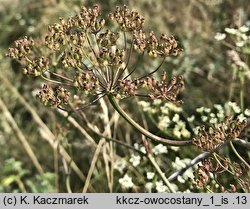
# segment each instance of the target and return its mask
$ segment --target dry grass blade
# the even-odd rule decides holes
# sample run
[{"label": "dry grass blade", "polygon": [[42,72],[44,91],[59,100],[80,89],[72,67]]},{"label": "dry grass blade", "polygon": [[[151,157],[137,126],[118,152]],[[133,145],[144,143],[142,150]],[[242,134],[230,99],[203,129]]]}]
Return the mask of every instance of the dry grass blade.
[{"label": "dry grass blade", "polygon": [[91,178],[92,175],[97,161],[99,154],[101,151],[101,149],[104,143],[105,143],[105,139],[101,139],[98,144],[92,160],[91,165],[88,172],[87,179],[86,179],[84,187],[82,192],[85,193],[87,192]]},{"label": "dry grass blade", "polygon": [[[16,95],[19,100],[31,114],[34,120],[40,127],[43,131],[47,137],[45,138],[51,146],[52,147],[54,146],[54,142],[55,136],[41,119],[34,109],[33,109],[31,105],[27,103],[27,102],[22,96],[16,89],[9,81],[9,80],[2,75],[0,73],[0,78],[3,82],[6,87],[12,92]],[[59,147],[59,151],[62,156],[78,176],[83,182],[87,179],[86,178],[85,176],[73,160],[64,148],[60,145]]]},{"label": "dry grass blade", "polygon": [[39,174],[43,174],[44,172],[42,167],[39,162],[30,145],[26,138],[22,132],[19,128],[15,121],[15,120],[12,116],[8,109],[0,97],[0,111],[1,109],[3,113],[7,121],[8,121],[18,138],[28,155],[39,173]]}]

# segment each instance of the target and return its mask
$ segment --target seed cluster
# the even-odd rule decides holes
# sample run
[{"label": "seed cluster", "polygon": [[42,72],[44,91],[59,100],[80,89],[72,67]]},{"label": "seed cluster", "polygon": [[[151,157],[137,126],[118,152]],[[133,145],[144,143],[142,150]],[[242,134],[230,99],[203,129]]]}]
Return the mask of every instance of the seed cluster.
[{"label": "seed cluster", "polygon": [[91,71],[90,72],[86,72],[78,73],[75,77],[74,82],[74,86],[78,88],[79,90],[83,91],[88,94],[99,88],[99,82]]},{"label": "seed cluster", "polygon": [[54,90],[49,86],[46,84],[44,84],[37,95],[37,97],[40,101],[40,102],[46,106],[58,107],[59,106],[63,104],[67,104],[69,101],[70,97],[70,93],[64,88],[59,86]]},{"label": "seed cluster", "polygon": [[193,143],[197,148],[202,150],[205,151],[211,151],[217,147],[222,144],[227,140],[231,140],[237,138],[245,127],[247,123],[244,119],[244,121],[235,120],[227,118],[223,121],[223,122],[216,127],[215,126],[211,127],[207,130],[203,127],[200,129],[197,136],[193,138]]},{"label": "seed cluster", "polygon": [[[168,81],[162,77],[159,81],[154,79],[151,73],[140,76],[136,75],[137,61],[134,53],[140,52],[141,56],[148,55],[155,57],[162,57],[164,62],[166,57],[178,55],[182,50],[177,47],[177,42],[173,37],[162,34],[158,40],[153,32],[146,34],[143,30],[144,22],[144,18],[135,11],[131,10],[126,6],[118,6],[113,13],[109,13],[109,21],[118,25],[118,27],[110,27],[102,17],[99,6],[96,5],[90,8],[83,7],[78,15],[66,19],[60,18],[59,22],[48,27],[48,32],[43,40],[34,42],[31,38],[25,37],[15,42],[14,47],[9,50],[8,56],[18,60],[24,65],[24,73],[33,76],[40,76],[53,83],[60,86],[64,86],[69,91],[75,92],[86,95],[109,94],[122,97],[141,96],[153,99],[160,99],[172,102],[177,102],[177,96],[183,90],[184,84],[182,77],[175,77]],[[43,103],[54,104],[63,103],[54,98],[56,91],[51,94],[48,86],[44,86],[38,96]],[[152,70],[153,73],[160,69],[161,65],[157,68]],[[48,100],[44,99],[47,94]]]},{"label": "seed cluster", "polygon": [[168,101],[176,103],[181,103],[181,100],[177,100],[177,97],[179,93],[183,90],[184,86],[183,77],[181,76],[177,77],[173,77],[170,81],[167,81],[163,78],[166,76],[162,76],[162,80],[155,80],[154,78],[150,77],[139,79],[132,81],[128,79],[119,80],[116,90],[119,96],[122,94],[126,97],[135,96],[140,96],[147,97],[153,99],[160,99],[164,101]]},{"label": "seed cluster", "polygon": [[34,40],[30,37],[25,36],[25,37],[22,38],[15,41],[14,43],[14,47],[10,48],[9,47],[9,51],[6,55],[14,59],[21,60],[24,58],[26,58],[27,55],[30,54],[33,48],[34,44]]},{"label": "seed cluster", "polygon": [[49,69],[49,62],[48,58],[42,57],[41,58],[35,59],[29,62],[25,68],[23,70],[24,74],[26,74],[34,76],[40,76],[43,70],[44,71],[45,71]]},{"label": "seed cluster", "polygon": [[158,57],[158,56],[162,57],[175,56],[179,55],[182,51],[182,49],[178,48],[177,47],[177,42],[173,36],[169,37],[165,34],[161,35],[160,39],[157,39],[154,33],[155,32],[151,32],[150,31],[148,39],[145,33],[141,31],[135,33],[133,37],[134,37],[135,49],[138,49],[143,52],[143,51],[147,50],[147,52],[150,56],[154,57]]},{"label": "seed cluster", "polygon": [[[183,76],[175,77],[173,77],[170,81],[166,81],[164,78],[164,76],[162,76],[162,80],[158,81],[151,77],[147,77],[142,81],[143,85],[147,90],[148,88],[148,96],[152,99],[159,99],[168,101],[173,102],[177,102],[177,99],[178,94],[183,90],[184,86]],[[178,101],[178,102],[182,102],[180,101]]]},{"label": "seed cluster", "polygon": [[143,17],[139,15],[139,13],[134,11],[128,10],[130,9],[126,6],[122,6],[124,7],[117,6],[115,11],[114,13],[110,13],[109,16],[111,20],[115,20],[119,25],[122,31],[132,31],[132,32],[141,30],[143,28],[145,21]]},{"label": "seed cluster", "polygon": [[60,18],[60,23],[56,23],[48,28],[49,33],[48,34],[45,38],[45,44],[46,44],[48,48],[55,50],[59,50],[64,46],[69,43],[73,43],[74,45],[81,46],[84,42],[85,38],[85,34],[83,33],[92,33],[96,34],[97,33],[103,28],[105,24],[105,20],[104,19],[99,17],[101,13],[100,14],[100,9],[98,5],[96,5],[92,8],[88,8],[84,7],[81,10],[80,14],[70,18],[67,20]]},{"label": "seed cluster", "polygon": [[[210,158],[204,159],[202,160],[201,164],[198,165],[198,169],[194,172],[194,175],[193,186],[199,189],[204,188],[206,188],[206,185],[211,185],[213,181],[212,182],[213,175],[217,174],[217,179],[225,172],[230,172],[234,177],[239,178],[244,178],[244,176],[248,171],[248,170],[244,164],[245,163],[240,163],[240,164],[235,162],[231,163],[228,158],[220,157],[220,160],[216,160],[212,157],[208,157]],[[243,184],[233,184],[233,182],[227,186],[229,187],[227,188],[226,188],[222,185],[217,185],[217,192],[225,192],[225,190],[228,192],[236,192],[237,190],[242,188],[246,190],[246,191],[249,190],[249,182],[245,179]]]}]

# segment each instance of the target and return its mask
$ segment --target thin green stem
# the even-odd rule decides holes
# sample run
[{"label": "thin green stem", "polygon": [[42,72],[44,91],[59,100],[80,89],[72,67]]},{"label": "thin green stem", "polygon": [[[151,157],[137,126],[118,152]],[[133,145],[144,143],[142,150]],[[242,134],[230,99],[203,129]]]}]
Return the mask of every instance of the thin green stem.
[{"label": "thin green stem", "polygon": [[162,61],[158,67],[154,70],[151,72],[139,78],[138,80],[142,79],[149,76],[153,74],[159,70],[163,64],[166,58],[165,56]]},{"label": "thin green stem", "polygon": [[48,78],[43,75],[41,75],[42,78],[47,81],[51,83],[62,85],[67,86],[73,86],[71,84],[65,83],[59,81],[53,80]]},{"label": "thin green stem", "polygon": [[152,140],[169,145],[174,146],[183,146],[190,145],[192,144],[192,140],[178,141],[167,139],[157,136],[151,133],[145,129],[132,119],[118,104],[115,99],[113,95],[109,94],[108,97],[109,100],[114,109],[132,126],[136,129],[142,134]]},{"label": "thin green stem", "polygon": [[243,159],[234,146],[232,142],[233,141],[228,142],[230,143],[230,146],[233,151],[238,158],[249,168],[247,169],[250,169],[250,165]]},{"label": "thin green stem", "polygon": [[66,80],[72,83],[75,82],[73,80],[68,78],[64,76],[54,72],[48,71],[49,73],[55,76],[64,80]]},{"label": "thin green stem", "polygon": [[150,154],[148,154],[147,157],[156,170],[157,172],[160,176],[168,188],[170,192],[175,193],[175,191],[172,187],[170,182],[169,181],[166,177],[164,173],[163,173],[161,169],[155,160],[155,158]]},{"label": "thin green stem", "polygon": [[240,72],[240,76],[239,74],[240,80],[240,102],[242,113],[244,110],[244,89],[245,77],[244,72]]},{"label": "thin green stem", "polygon": [[[212,154],[217,163],[224,169],[232,175],[234,175],[234,173],[232,172],[227,168],[223,165],[217,157],[217,155],[218,154],[214,153]],[[218,157],[220,157],[219,154]]]}]

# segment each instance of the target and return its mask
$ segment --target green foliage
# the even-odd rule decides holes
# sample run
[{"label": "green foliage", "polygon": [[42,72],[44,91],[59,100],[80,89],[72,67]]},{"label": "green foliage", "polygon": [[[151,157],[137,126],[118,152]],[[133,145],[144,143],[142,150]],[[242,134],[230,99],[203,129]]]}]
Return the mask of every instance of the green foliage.
[{"label": "green foliage", "polygon": [[3,192],[55,192],[55,188],[53,187],[54,181],[54,174],[52,173],[46,173],[32,177],[32,175],[30,178],[30,172],[26,169],[24,168],[23,163],[12,158],[7,160],[6,160],[5,164],[0,167],[0,191]]}]

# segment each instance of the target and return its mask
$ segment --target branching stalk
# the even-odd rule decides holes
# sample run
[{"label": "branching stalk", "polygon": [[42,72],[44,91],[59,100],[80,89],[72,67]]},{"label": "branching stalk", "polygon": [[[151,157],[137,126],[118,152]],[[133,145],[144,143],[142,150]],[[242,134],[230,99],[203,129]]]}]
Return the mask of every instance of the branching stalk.
[{"label": "branching stalk", "polygon": [[150,139],[167,145],[176,146],[183,146],[190,145],[192,144],[192,140],[180,141],[176,141],[163,138],[155,135],[151,133],[145,129],[132,119],[118,104],[115,99],[113,95],[109,94],[108,97],[109,100],[114,109],[132,126],[136,129],[142,134]]}]

